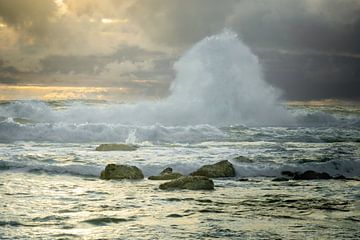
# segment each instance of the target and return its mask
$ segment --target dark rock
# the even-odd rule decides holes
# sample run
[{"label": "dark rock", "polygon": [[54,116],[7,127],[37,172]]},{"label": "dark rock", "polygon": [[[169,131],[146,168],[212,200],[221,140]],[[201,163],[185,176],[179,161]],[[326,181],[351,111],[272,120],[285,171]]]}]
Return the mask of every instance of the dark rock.
[{"label": "dark rock", "polygon": [[200,168],[196,171],[190,174],[193,176],[205,176],[211,178],[231,177],[235,177],[235,170],[233,166],[229,161],[225,160],[211,165],[205,165]]},{"label": "dark rock", "polygon": [[295,175],[295,173],[290,171],[282,171],[281,174],[289,177],[294,177]]},{"label": "dark rock", "polygon": [[248,181],[250,180],[248,178],[241,178],[236,181],[243,181],[241,182]]},{"label": "dark rock", "polygon": [[179,218],[184,217],[182,215],[178,214],[170,214],[165,217],[174,218]]},{"label": "dark rock", "polygon": [[332,179],[339,180],[347,180],[347,178],[346,177],[342,175],[337,175],[339,176],[336,176]]},{"label": "dark rock", "polygon": [[95,148],[96,151],[134,151],[138,149],[138,146],[129,144],[102,144]]},{"label": "dark rock", "polygon": [[173,174],[172,170],[173,172],[172,168],[169,167],[165,169],[159,174],[161,175],[155,176],[151,176],[147,179],[152,180],[171,180],[176,179],[182,177],[182,174],[175,172]]},{"label": "dark rock", "polygon": [[253,161],[253,160],[247,157],[243,156],[238,156],[234,158],[235,161],[243,163],[252,163]]},{"label": "dark rock", "polygon": [[321,173],[310,170],[308,170],[303,173],[299,174],[300,173],[295,173],[294,179],[297,180],[308,180],[325,179],[332,179],[332,178],[328,173],[324,172]]},{"label": "dark rock", "polygon": [[214,184],[212,180],[206,177],[202,176],[184,176],[177,179],[164,183],[159,186],[160,189],[165,190],[181,189],[196,190],[213,190],[214,188]]},{"label": "dark rock", "polygon": [[141,179],[145,178],[141,170],[135,166],[123,165],[112,164],[108,164],[102,172],[100,178],[103,179],[107,180],[112,179],[120,179],[118,180],[125,179]]},{"label": "dark rock", "polygon": [[173,171],[174,170],[170,167],[168,167],[164,169],[160,174],[161,175],[169,173],[172,173]]},{"label": "dark rock", "polygon": [[289,178],[280,177],[272,179],[272,181],[278,182],[281,181],[289,181],[290,179]]}]

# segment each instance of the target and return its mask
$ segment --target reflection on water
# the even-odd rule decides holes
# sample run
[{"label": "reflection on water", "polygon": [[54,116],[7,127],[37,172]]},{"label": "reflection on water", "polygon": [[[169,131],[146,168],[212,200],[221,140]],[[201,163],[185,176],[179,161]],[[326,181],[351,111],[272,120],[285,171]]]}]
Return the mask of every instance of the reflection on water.
[{"label": "reflection on water", "polygon": [[52,175],[38,173],[34,174],[27,173],[3,171],[0,176],[1,215],[0,228],[0,237],[6,239],[19,239],[47,237],[51,239],[63,239],[74,238],[97,239],[207,239],[211,238],[232,239],[252,238],[291,239],[311,238],[338,239],[359,238],[360,206],[360,181],[306,181],[274,182],[267,178],[254,178],[247,182],[232,180],[215,180],[216,191],[159,191],[159,181],[104,181],[93,178]]}]

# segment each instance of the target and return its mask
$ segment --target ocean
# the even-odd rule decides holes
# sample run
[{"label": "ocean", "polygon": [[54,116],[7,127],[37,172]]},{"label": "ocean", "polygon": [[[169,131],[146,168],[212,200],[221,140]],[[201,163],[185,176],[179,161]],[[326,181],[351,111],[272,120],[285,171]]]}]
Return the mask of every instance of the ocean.
[{"label": "ocean", "polygon": [[[232,125],[220,127],[206,124],[183,126],[169,126],[157,124],[147,126],[119,124],[113,119],[108,123],[94,121],[100,119],[96,112],[112,112],[122,105],[105,102],[67,101],[8,101],[0,104],[0,193],[2,210],[0,214],[0,239],[7,239],[209,239],[213,238],[228,239],[355,239],[360,237],[360,181],[327,180],[272,182],[273,178],[282,176],[281,171],[295,171],[302,172],[308,170],[323,171],[335,176],[360,177],[360,109],[358,105],[342,106],[289,105],[287,109],[301,121],[297,126],[256,126]],[[168,166],[184,174],[188,174],[205,164],[215,163],[221,160],[229,160],[236,168],[236,177],[228,179],[215,179],[215,191],[165,191],[157,189],[161,182],[148,180],[136,181],[105,181],[99,179],[100,172],[109,163],[136,165],[144,172],[145,177],[156,175]],[[108,142],[136,144],[140,147],[135,151],[118,151],[102,152],[94,151],[97,145]],[[91,113],[86,120],[85,113]],[[75,111],[79,119],[75,121]],[[247,181],[237,181],[246,177]]]},{"label": "ocean", "polygon": [[[2,101],[0,106],[0,239],[360,239],[360,233],[360,157],[360,104],[339,102],[287,103],[279,100],[282,94],[264,81],[259,61],[233,32],[226,31],[198,42],[175,63],[176,77],[171,87],[169,96],[161,100],[132,103],[118,103],[114,101],[67,100],[57,101],[25,100]],[[186,175],[206,164],[227,160],[234,165],[236,177],[214,179],[215,191],[176,190],[172,191],[159,190],[159,185],[165,181],[150,181],[147,177],[158,174],[167,167]],[[110,163],[135,165],[145,174],[145,180],[100,180],[100,172]],[[346,176],[349,180],[307,180],[272,181],[286,171],[301,173],[308,170],[325,172],[333,176]],[[94,151],[102,143],[122,143],[140,146],[136,151]]]}]

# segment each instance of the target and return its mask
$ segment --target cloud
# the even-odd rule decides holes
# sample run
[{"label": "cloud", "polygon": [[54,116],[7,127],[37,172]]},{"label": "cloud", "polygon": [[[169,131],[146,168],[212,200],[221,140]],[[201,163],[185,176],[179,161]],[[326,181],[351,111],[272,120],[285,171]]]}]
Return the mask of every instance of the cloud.
[{"label": "cloud", "polygon": [[[298,98],[302,94],[309,98],[324,96],[320,86],[325,83],[318,78],[327,78],[330,84],[326,91],[328,96],[346,96],[346,91],[353,97],[351,90],[356,86],[357,70],[360,52],[360,0],[299,0],[295,1],[283,0],[199,0],[195,1],[187,0],[128,0],[124,1],[108,0],[97,1],[91,0],[0,0],[0,83],[39,82],[43,84],[59,83],[71,85],[80,84],[88,85],[111,84],[124,84],[135,89],[149,88],[151,95],[158,87],[162,95],[166,95],[166,89],[173,77],[172,64],[184,51],[203,38],[219,32],[225,27],[230,28],[238,33],[242,40],[257,54],[264,65],[266,78],[277,86],[286,90],[287,98]],[[311,95],[304,94],[305,89],[310,86],[317,86]],[[327,76],[328,68],[337,68],[336,73]],[[148,81],[147,84],[130,82],[134,79]],[[344,84],[344,90],[337,95],[335,90]],[[290,64],[291,68],[287,71],[283,70]]]},{"label": "cloud", "polygon": [[[121,15],[123,5],[116,3],[117,9],[104,3],[112,1],[105,1],[101,3],[103,13],[97,17],[92,15],[82,14],[82,10],[76,7],[81,1],[66,1],[69,5],[68,7],[63,1],[58,1],[42,0],[32,2],[25,0],[4,0],[0,2],[0,23],[3,22],[0,29],[0,39],[4,39],[5,43],[1,48],[1,57],[7,65],[13,66],[22,71],[41,71],[42,67],[41,60],[51,55],[70,56],[108,55],[114,53],[120,44],[133,45],[139,45],[140,41],[140,37],[135,27],[130,26],[126,21],[120,21],[119,15],[114,21],[108,20],[113,24],[104,24],[103,18],[114,15],[105,13],[115,12]],[[96,4],[96,9],[100,9],[100,4]],[[83,1],[89,3],[95,1]]]},{"label": "cloud", "polygon": [[111,78],[124,78],[124,77],[128,78],[132,76],[136,78],[136,74],[140,72],[146,72],[150,71],[154,69],[154,64],[150,61],[134,62],[126,60],[126,61],[121,62],[115,61],[117,62],[112,62],[108,64],[104,67],[104,70],[100,75]]},{"label": "cloud", "polygon": [[230,0],[221,1],[213,0],[200,0],[194,1],[174,0],[170,1],[164,0],[159,0],[145,1],[137,0],[128,10],[128,16],[130,20],[135,22],[141,29],[151,40],[159,43],[168,45],[172,47],[179,48],[187,47],[202,39],[203,37],[208,36],[220,31],[224,28],[224,23],[228,14],[232,12],[232,7],[236,1]]},{"label": "cloud", "polygon": [[42,0],[31,1],[17,0],[2,0],[0,3],[0,16],[3,21],[10,26],[13,26],[14,28],[23,30],[32,35],[36,36],[40,36],[44,35],[47,31],[48,25],[56,13],[57,7],[54,1]]}]

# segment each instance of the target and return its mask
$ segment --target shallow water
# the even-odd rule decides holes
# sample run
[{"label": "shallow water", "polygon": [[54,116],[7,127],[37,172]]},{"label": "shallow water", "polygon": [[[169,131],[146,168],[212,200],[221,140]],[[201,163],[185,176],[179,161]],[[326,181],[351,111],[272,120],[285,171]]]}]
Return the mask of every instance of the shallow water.
[{"label": "shallow water", "polygon": [[1,239],[23,239],[32,238],[65,239],[75,238],[88,239],[197,239],[219,238],[224,239],[299,239],[303,238],[342,239],[358,239],[360,235],[359,225],[360,219],[360,184],[356,181],[308,181],[272,182],[268,179],[258,178],[245,182],[226,180],[215,180],[216,191],[159,191],[158,186],[159,182],[147,180],[141,181],[104,181],[92,178],[34,173],[30,177],[28,173],[18,172],[4,172],[0,175],[1,179],[0,193],[2,197],[1,206],[6,210],[1,212]]}]

